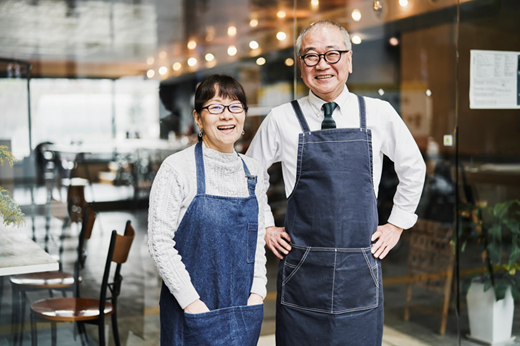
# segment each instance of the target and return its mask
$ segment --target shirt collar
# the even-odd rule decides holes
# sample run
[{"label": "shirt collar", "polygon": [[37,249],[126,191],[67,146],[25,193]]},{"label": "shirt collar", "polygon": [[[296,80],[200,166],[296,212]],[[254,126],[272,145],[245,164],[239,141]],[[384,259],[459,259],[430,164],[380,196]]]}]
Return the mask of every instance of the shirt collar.
[{"label": "shirt collar", "polygon": [[[319,117],[322,116],[321,111],[322,107],[326,102],[320,98],[315,95],[310,89],[309,92],[309,98],[308,96],[309,103],[315,115]],[[338,108],[341,112],[341,106],[346,104],[347,101],[350,95],[348,88],[345,83],[344,89],[340,95],[333,101],[338,104]]]}]

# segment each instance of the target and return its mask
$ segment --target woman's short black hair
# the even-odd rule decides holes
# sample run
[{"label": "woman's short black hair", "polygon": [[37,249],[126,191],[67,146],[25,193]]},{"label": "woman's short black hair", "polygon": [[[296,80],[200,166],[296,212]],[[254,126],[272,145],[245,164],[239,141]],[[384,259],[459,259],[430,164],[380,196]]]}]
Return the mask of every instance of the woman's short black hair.
[{"label": "woman's short black hair", "polygon": [[[239,82],[231,76],[223,74],[214,74],[205,78],[198,86],[195,93],[195,98],[194,105],[195,111],[199,114],[201,113],[203,105],[209,100],[216,96],[217,88],[218,90],[218,96],[224,98],[228,98],[233,100],[237,100],[241,102],[246,113],[248,109],[246,96],[243,88]],[[214,86],[218,84],[218,88]]]}]

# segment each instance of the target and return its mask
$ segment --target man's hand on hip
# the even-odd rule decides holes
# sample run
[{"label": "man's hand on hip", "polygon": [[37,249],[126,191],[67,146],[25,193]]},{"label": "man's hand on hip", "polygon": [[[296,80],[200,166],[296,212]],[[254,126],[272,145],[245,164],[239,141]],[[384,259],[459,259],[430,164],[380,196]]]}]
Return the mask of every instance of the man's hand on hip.
[{"label": "man's hand on hip", "polygon": [[403,231],[403,229],[389,223],[384,225],[378,226],[376,232],[372,236],[371,240],[373,241],[377,240],[377,242],[372,246],[371,251],[375,258],[383,259],[389,252],[398,242]]},{"label": "man's hand on hip", "polygon": [[269,248],[279,259],[283,259],[282,252],[286,256],[291,249],[290,242],[290,236],[285,231],[285,227],[278,227],[272,226],[266,228],[265,242]]}]

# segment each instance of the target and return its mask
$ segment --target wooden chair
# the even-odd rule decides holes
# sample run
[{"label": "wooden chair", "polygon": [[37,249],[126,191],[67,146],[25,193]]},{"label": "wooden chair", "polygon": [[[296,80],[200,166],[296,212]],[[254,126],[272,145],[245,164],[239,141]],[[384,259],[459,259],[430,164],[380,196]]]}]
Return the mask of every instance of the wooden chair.
[{"label": "wooden chair", "polygon": [[[404,320],[409,320],[410,316],[410,307],[424,312],[441,316],[439,332],[443,336],[445,332],[449,305],[451,294],[454,265],[454,253],[452,243],[453,228],[451,224],[442,223],[434,221],[419,219],[415,226],[410,230],[410,248],[408,258],[407,271],[408,281],[404,309]],[[430,293],[437,293],[441,299],[440,309],[432,308],[429,304],[412,304],[413,290],[419,288],[429,293],[428,303],[435,297]]]},{"label": "wooden chair", "polygon": [[[98,326],[99,346],[105,346],[105,336],[104,332],[105,324],[105,316],[112,315],[112,327],[115,344],[120,346],[120,344],[117,321],[117,299],[120,293],[123,277],[120,275],[122,264],[126,262],[135,233],[130,221],[127,221],[125,229],[124,235],[120,235],[114,230],[111,236],[105,268],[102,281],[99,299],[82,298],[78,295],[72,298],[56,298],[44,299],[36,302],[31,305],[31,325],[32,345],[37,346],[37,335],[36,325],[37,319],[51,322],[51,330],[52,346],[56,345],[56,322],[60,321],[77,322],[79,331],[82,337],[88,343],[84,323],[90,323]],[[110,271],[112,262],[117,263],[113,277],[113,281],[109,282]],[[111,295],[107,297],[107,289],[110,290]]]},{"label": "wooden chair", "polygon": [[[82,280],[80,274],[80,270],[84,265],[87,254],[84,248],[85,241],[90,239],[96,217],[96,213],[88,205],[85,206],[82,221],[82,226],[78,238],[77,256],[74,266],[74,272],[72,273],[61,271],[62,266],[60,262],[60,271],[24,274],[11,276],[10,280],[12,287],[12,298],[13,304],[12,317],[13,339],[14,346],[18,343],[23,344],[23,329],[25,317],[26,302],[27,292],[43,290],[49,290],[50,297],[53,297],[53,290],[61,291],[64,298],[67,291],[71,291],[75,297],[79,295],[79,284]],[[18,332],[18,326],[20,326],[20,332]]]}]

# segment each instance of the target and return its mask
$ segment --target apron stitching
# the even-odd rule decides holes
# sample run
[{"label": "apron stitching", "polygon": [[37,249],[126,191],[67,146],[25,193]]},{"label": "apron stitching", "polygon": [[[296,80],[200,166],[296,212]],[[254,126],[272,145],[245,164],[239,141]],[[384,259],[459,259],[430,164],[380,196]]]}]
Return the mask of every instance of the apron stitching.
[{"label": "apron stitching", "polygon": [[[379,288],[379,284],[378,280],[375,276],[372,269],[374,267],[372,267],[365,251],[363,251],[363,254],[365,258],[366,263],[372,277],[377,288]],[[376,265],[377,267],[377,262]]]},{"label": "apron stitching", "polygon": [[334,262],[333,276],[332,289],[331,306],[331,311],[329,312],[333,313],[334,311],[334,296],[335,278],[336,271],[337,255],[337,250],[335,251]]},{"label": "apron stitching", "polygon": [[[309,247],[298,264],[296,268],[292,271],[290,275],[286,278],[282,284],[283,285],[285,285],[295,274],[298,270],[303,264],[310,251],[310,247]],[[284,262],[285,264],[285,261]]]}]

